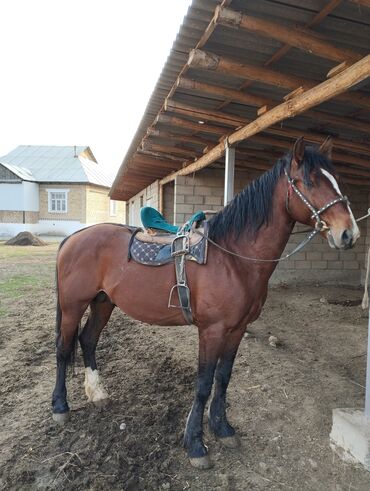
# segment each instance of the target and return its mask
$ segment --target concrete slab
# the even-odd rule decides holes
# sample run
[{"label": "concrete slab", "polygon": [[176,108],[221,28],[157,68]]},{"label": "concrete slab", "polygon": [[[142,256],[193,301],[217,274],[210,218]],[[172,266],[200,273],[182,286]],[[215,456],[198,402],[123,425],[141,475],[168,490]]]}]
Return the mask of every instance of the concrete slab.
[{"label": "concrete slab", "polygon": [[332,429],[330,435],[330,443],[333,450],[345,461],[353,463],[361,463],[370,472],[370,420],[366,418],[363,409],[357,409],[343,408],[343,409],[333,409],[333,418]]}]

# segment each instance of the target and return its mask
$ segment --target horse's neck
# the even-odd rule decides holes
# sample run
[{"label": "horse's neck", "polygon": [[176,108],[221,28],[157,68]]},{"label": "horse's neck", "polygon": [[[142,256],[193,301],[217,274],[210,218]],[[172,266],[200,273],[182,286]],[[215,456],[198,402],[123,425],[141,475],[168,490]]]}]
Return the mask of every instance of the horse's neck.
[{"label": "horse's neck", "polygon": [[[275,187],[273,199],[271,218],[268,224],[261,227],[253,239],[246,233],[241,235],[237,242],[237,250],[240,254],[263,259],[275,259],[280,257],[289,239],[290,235],[295,223],[287,212],[285,198],[286,200],[286,181],[281,177]],[[272,270],[276,267],[276,263],[271,263]]]}]

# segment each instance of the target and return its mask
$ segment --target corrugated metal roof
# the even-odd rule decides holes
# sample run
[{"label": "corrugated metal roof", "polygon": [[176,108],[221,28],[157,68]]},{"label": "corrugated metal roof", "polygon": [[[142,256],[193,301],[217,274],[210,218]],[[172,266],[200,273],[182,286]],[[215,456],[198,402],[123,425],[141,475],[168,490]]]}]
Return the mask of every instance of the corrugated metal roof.
[{"label": "corrugated metal roof", "polygon": [[[210,128],[198,124],[199,117],[191,114],[180,113],[175,109],[162,107],[166,98],[199,109],[218,111],[237,116],[246,121],[255,120],[258,107],[197,90],[173,87],[180,74],[195,81],[233,89],[269,99],[273,105],[279,104],[292,89],[254,80],[250,81],[232,74],[189,67],[187,63],[190,50],[197,47],[223,57],[234,59],[237,63],[265,67],[281,74],[317,84],[326,79],[328,71],[340,63],[291,46],[281,57],[271,61],[284,44],[276,40],[244,29],[236,29],[217,24],[210,28],[216,7],[220,4],[226,5],[231,10],[295,29],[297,25],[310,27],[309,32],[320,39],[325,36],[327,41],[338,48],[349,49],[361,56],[369,53],[370,25],[370,9],[357,5],[352,1],[339,1],[326,16],[319,13],[330,4],[322,0],[193,0],[151,97],[145,112],[112,187],[111,196],[116,199],[128,199],[154,180],[165,176],[194,160],[192,154],[195,150],[198,158],[202,156],[205,146],[198,143],[172,138],[173,134],[200,137],[210,143],[209,147],[218,143],[218,139],[236,128],[202,117]],[[337,98],[319,106],[320,113],[303,114],[284,121],[280,128],[280,134],[272,133],[278,145],[272,148],[270,131],[261,134],[270,139],[267,146],[249,139],[236,147],[245,154],[243,166],[248,167],[248,149],[269,147],[281,152],[281,142],[291,142],[293,133],[300,132],[314,136],[330,134],[340,139],[344,158],[351,151],[359,157],[359,167],[354,162],[354,154],[349,156],[345,174],[354,179],[357,172],[369,162],[369,183],[370,179],[369,107],[370,87],[368,83],[362,83],[360,95],[367,97],[366,105],[356,104]],[[158,114],[179,118],[194,125],[188,128],[156,118]],[[190,151],[187,159],[166,151],[165,146]],[[171,136],[148,135],[148,129],[154,129]],[[151,144],[163,145],[163,151],[148,149]],[[356,150],[345,150],[347,140],[350,148],[353,141],[357,145]],[[349,124],[348,118],[352,118],[353,125]],[[356,93],[358,87],[349,93]]]},{"label": "corrugated metal roof", "polygon": [[106,187],[111,187],[112,180],[100,167],[88,146],[43,146],[21,145],[6,155],[0,158],[0,163],[24,180],[38,182],[83,183],[88,183]]}]

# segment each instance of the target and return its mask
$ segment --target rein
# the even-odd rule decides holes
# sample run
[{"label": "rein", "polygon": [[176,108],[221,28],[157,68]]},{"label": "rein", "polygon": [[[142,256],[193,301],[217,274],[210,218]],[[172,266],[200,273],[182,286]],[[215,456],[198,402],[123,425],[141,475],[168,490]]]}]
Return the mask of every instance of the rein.
[{"label": "rein", "polygon": [[[225,248],[218,244],[203,233],[195,229],[194,232],[206,239],[210,243],[219,249],[237,258],[253,262],[270,263],[280,262],[288,259],[299,251],[304,247],[319,233],[324,230],[330,230],[325,221],[321,219],[320,215],[328,209],[338,203],[342,202],[349,203],[347,196],[339,196],[329,202],[319,209],[317,210],[297,187],[295,184],[295,179],[291,178],[284,168],[284,172],[287,178],[289,185],[286,196],[286,210],[290,216],[289,207],[289,189],[292,189],[312,213],[311,218],[316,220],[315,227],[309,234],[294,250],[282,257],[274,259],[268,259],[254,258],[238,254]],[[370,207],[367,214],[355,221],[358,222],[370,216]]]}]

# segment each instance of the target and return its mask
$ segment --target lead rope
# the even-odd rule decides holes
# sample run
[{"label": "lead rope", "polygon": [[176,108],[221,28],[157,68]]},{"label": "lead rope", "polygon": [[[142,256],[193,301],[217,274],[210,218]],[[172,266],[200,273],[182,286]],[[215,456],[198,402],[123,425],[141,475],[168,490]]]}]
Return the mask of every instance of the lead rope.
[{"label": "lead rope", "polygon": [[[302,249],[314,238],[316,234],[323,230],[319,228],[315,228],[294,250],[282,257],[277,259],[263,259],[253,258],[246,256],[241,255],[227,249],[221,246],[207,236],[203,233],[196,229],[194,229],[194,232],[206,239],[210,243],[219,249],[231,255],[247,261],[256,262],[268,263],[275,262],[280,262],[288,259]],[[362,308],[365,308],[368,306],[369,299],[368,298],[368,280],[370,273],[370,246],[369,246],[366,278],[365,291],[362,305],[367,302],[366,306]],[[355,220],[357,222],[359,222],[369,217],[370,217],[370,207],[367,214]]]},{"label": "lead rope", "polygon": [[[368,284],[370,268],[370,245],[368,250],[367,257],[367,264],[365,282],[364,289],[364,293],[361,306],[364,310],[368,308],[369,306]],[[369,216],[369,215],[370,214],[366,215]]]}]

